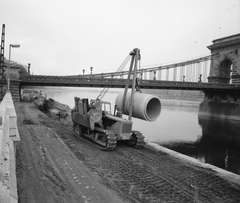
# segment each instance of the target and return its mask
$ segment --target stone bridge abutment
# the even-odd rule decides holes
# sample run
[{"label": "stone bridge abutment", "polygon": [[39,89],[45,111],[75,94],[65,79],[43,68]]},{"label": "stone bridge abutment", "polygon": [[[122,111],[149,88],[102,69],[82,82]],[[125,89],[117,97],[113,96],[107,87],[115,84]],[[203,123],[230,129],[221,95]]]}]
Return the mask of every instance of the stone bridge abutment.
[{"label": "stone bridge abutment", "polygon": [[211,41],[214,43],[211,45],[207,47],[211,50],[212,59],[211,57],[211,62],[210,73],[208,78],[208,82],[213,83],[225,83],[240,84],[240,34],[235,34],[237,35],[234,35],[218,39]]},{"label": "stone bridge abutment", "polygon": [[240,120],[240,92],[237,87],[240,86],[240,34],[234,35],[218,39],[211,41],[214,43],[208,47],[211,51],[211,60],[210,73],[208,79],[209,83],[233,84],[236,88],[228,91],[206,90],[204,92],[204,100],[200,107],[200,114],[236,120]]}]

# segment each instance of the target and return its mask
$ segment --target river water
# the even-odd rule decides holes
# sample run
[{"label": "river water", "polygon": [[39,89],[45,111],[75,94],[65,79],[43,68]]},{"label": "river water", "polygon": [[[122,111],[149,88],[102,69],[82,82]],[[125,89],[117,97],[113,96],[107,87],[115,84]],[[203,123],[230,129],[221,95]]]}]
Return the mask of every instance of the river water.
[{"label": "river water", "polygon": [[[142,132],[146,140],[158,143],[161,145],[181,153],[195,158],[204,163],[208,163],[240,175],[240,122],[223,119],[213,118],[205,116],[199,116],[198,112],[200,101],[172,100],[160,99],[162,107],[160,116],[155,122],[149,122],[133,118],[133,129]],[[47,97],[68,105],[73,109],[74,103],[74,97],[94,99],[98,96],[102,89],[100,88],[47,88],[43,90]],[[110,89],[103,100],[110,101],[112,104],[112,113],[114,108],[115,98],[124,89]]]}]

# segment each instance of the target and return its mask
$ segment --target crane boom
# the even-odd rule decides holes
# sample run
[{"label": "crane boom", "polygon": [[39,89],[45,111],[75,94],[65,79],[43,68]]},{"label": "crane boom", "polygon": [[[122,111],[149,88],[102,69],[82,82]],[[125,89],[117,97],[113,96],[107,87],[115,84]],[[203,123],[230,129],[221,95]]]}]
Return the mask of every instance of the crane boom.
[{"label": "crane boom", "polygon": [[[140,61],[140,50],[137,48],[136,48],[131,51],[129,55],[132,56],[132,57],[128,74],[127,82],[126,83],[124,92],[123,96],[122,105],[120,111],[120,113],[123,109],[126,101],[127,92],[129,87],[130,82],[130,78],[133,71],[133,77],[132,88],[131,97],[130,99],[131,103],[129,111],[129,116],[128,120],[131,120],[132,118],[132,106],[134,98],[134,92],[136,84],[137,71],[138,61],[139,59]],[[134,64],[134,68],[133,70],[133,66]],[[135,65],[134,63],[135,61]]]}]

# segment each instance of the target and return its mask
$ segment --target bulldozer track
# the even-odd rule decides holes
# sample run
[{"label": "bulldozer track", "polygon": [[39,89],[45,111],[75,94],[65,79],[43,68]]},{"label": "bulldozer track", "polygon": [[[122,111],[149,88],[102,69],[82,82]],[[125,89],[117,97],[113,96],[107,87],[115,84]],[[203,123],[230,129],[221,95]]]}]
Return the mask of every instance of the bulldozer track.
[{"label": "bulldozer track", "polygon": [[96,143],[95,141],[84,135],[81,135],[75,132],[76,133],[74,133],[76,137],[80,139],[80,138],[83,139],[90,144],[95,147],[101,150],[108,151],[114,150],[114,149],[116,146],[117,141],[116,139],[116,135],[110,131],[101,129],[102,128],[96,128],[97,131],[101,132],[106,133],[107,137],[108,138],[107,143],[105,147],[100,145],[101,144]]},{"label": "bulldozer track", "polygon": [[[232,201],[228,201],[234,196],[238,199],[240,199],[240,194],[237,193],[237,190],[232,190],[232,187],[225,181],[221,178],[216,175],[214,175],[210,169],[206,169],[206,171],[204,174],[197,166],[195,170],[184,164],[178,165],[178,170],[173,170],[172,166],[175,158],[171,159],[167,156],[159,158],[158,156],[159,152],[154,151],[150,148],[145,147],[144,150],[137,150],[131,149],[133,150],[132,155],[138,157],[138,161],[142,160],[143,162],[152,166],[155,168],[156,175],[164,179],[168,182],[181,188],[182,192],[189,195],[191,197],[196,198],[196,193],[198,197],[198,202],[214,202],[210,200],[223,195],[221,191],[224,187],[224,197],[227,203]],[[167,159],[168,164],[161,164],[162,161],[166,162]]]},{"label": "bulldozer track", "polygon": [[[101,159],[97,158],[91,157],[91,161],[87,164],[93,165],[91,167],[99,173],[104,179],[104,174],[108,169],[107,177],[113,180],[107,183],[111,186],[121,191],[121,193],[128,194],[128,196],[131,196],[131,202],[160,202],[164,201],[169,202],[176,200],[173,202],[192,202],[194,195],[180,188],[173,182],[165,178],[156,172],[151,170],[151,168],[147,167],[139,162],[139,160],[135,160],[131,155],[127,161],[125,156],[121,158],[122,155],[117,148],[114,152],[117,151],[117,154],[108,153],[101,157]],[[129,147],[124,147],[125,151]],[[128,151],[132,151],[131,147]],[[103,168],[105,172],[102,173]],[[98,170],[99,167],[102,170]],[[122,151],[122,148],[119,150]]]},{"label": "bulldozer track", "polygon": [[[116,148],[117,140],[117,136],[112,132],[108,130],[97,127],[95,127],[95,130],[99,132],[104,133],[107,135],[107,141],[106,146],[103,146],[95,141],[84,134],[83,135],[78,133],[74,130],[75,134],[75,136],[79,138],[81,137],[85,139],[90,143],[92,143],[92,145],[101,150],[108,151],[114,150]],[[140,131],[133,130],[132,132],[136,137],[136,142],[132,147],[136,149],[140,149],[144,147],[145,143],[144,141],[144,137]],[[79,124],[75,124],[73,125],[77,125]],[[74,126],[73,127],[74,129]]]},{"label": "bulldozer track", "polygon": [[[90,170],[96,173],[100,176],[103,183],[108,187],[115,190],[120,196],[128,202],[137,203],[181,202],[202,202],[206,203],[219,202],[240,202],[239,186],[236,187],[227,181],[216,175],[216,173],[209,169],[204,169],[176,159],[165,153],[154,150],[146,146],[141,149],[137,149],[128,146],[124,143],[120,142],[117,143],[117,147],[112,151],[105,151],[99,150],[99,146],[87,139],[81,136],[77,140],[71,136],[65,141],[68,146],[70,146],[74,143],[75,147],[71,149],[84,163]],[[143,139],[140,133],[139,140]],[[68,132],[74,134],[69,128]]]},{"label": "bulldozer track", "polygon": [[128,199],[128,201],[136,203],[141,202],[147,203],[168,202],[219,202],[217,201],[212,201],[218,197],[222,197],[222,188],[225,188],[224,195],[225,202],[238,202],[236,201],[226,201],[229,200],[240,200],[240,195],[237,189],[234,189],[231,185],[226,183],[226,181],[215,175],[209,170],[204,170],[204,172],[196,167],[194,170],[186,164],[180,163],[176,165],[174,159],[169,157],[167,154],[157,152],[147,147],[139,150],[132,148],[120,143],[114,151],[110,152],[97,152],[97,149],[94,150],[90,149],[81,152],[86,157],[85,164],[92,170],[98,173],[102,177],[104,182],[111,188],[113,188]]},{"label": "bulldozer track", "polygon": [[[111,189],[115,190],[119,195],[128,202],[137,203],[179,202],[194,202],[215,203],[222,202],[231,203],[240,202],[240,186],[235,185],[216,175],[214,171],[195,166],[186,162],[177,159],[163,152],[154,150],[146,146],[138,150],[120,142],[117,143],[117,147],[112,151],[105,151],[99,150],[99,146],[87,139],[81,136],[76,138],[70,126],[65,126],[64,131],[59,124],[59,127],[55,129],[59,135],[75,154],[91,171],[98,174],[102,183]],[[143,139],[140,133],[139,140]],[[65,132],[69,133],[67,138]]]},{"label": "bulldozer track", "polygon": [[134,148],[138,149],[143,148],[144,144],[145,146],[144,137],[140,131],[133,130],[132,133],[134,133],[136,136],[136,140],[137,138],[136,143],[134,146]]},{"label": "bulldozer track", "polygon": [[[93,170],[97,172],[110,187],[116,189],[121,194],[128,194],[126,197],[128,201],[136,203],[141,202],[147,203],[168,202],[220,202],[215,199],[224,196],[224,202],[240,202],[240,195],[237,189],[234,188],[220,177],[214,175],[212,171],[208,169],[204,170],[204,174],[197,166],[193,171],[194,167],[190,167],[186,164],[175,164],[175,158],[170,158],[167,154],[161,153],[145,146],[144,148],[140,150],[120,144],[113,152],[103,152],[97,155],[89,148],[89,154],[85,154],[88,158],[85,163]],[[143,139],[142,133],[135,131],[136,134],[139,140]],[[163,161],[166,164],[162,164]]]},{"label": "bulldozer track", "polygon": [[[43,160],[41,163],[45,166],[47,151],[40,147],[39,141],[45,140],[42,144],[49,146],[48,151],[53,145],[48,142],[55,143],[56,136],[64,142],[67,146],[76,156],[72,165],[84,164],[86,168],[87,173],[97,175],[97,179],[111,190],[114,190],[125,202],[138,203],[158,203],[175,202],[179,203],[192,202],[216,203],[220,202],[229,203],[235,203],[240,202],[240,185],[222,178],[217,175],[215,171],[195,166],[189,163],[175,158],[163,152],[154,150],[146,146],[138,150],[128,146],[122,142],[117,143],[118,146],[112,151],[103,151],[95,147],[95,143],[81,136],[76,136],[72,129],[71,122],[56,121],[41,115],[38,118],[32,109],[31,116],[20,117],[18,118],[29,122],[20,122],[25,126],[20,128],[22,135],[27,134],[23,149],[28,153],[30,149],[36,152],[35,159],[31,158],[35,153],[31,153],[28,160],[35,161],[36,165],[35,169],[41,173],[42,168],[38,163],[39,160]],[[36,200],[39,196],[39,186],[44,192],[42,198],[47,198],[46,193],[49,188],[48,184],[44,185],[38,184],[42,177],[34,175],[32,169],[28,169],[30,163],[26,162],[26,175],[21,179],[24,181],[21,186],[23,189],[27,186],[29,190],[35,192]],[[48,129],[43,137],[41,131],[37,129],[43,130],[48,128],[55,132],[52,137]],[[54,150],[61,151],[62,155],[67,156],[63,150],[56,146]],[[74,194],[74,190],[65,190],[63,194]],[[60,196],[62,202],[80,202],[76,201],[63,200],[64,196]],[[24,109],[18,108],[19,112],[24,115]],[[38,152],[43,155],[43,159],[39,159]],[[27,194],[27,190],[21,190],[21,194]],[[71,186],[71,182],[67,180],[64,182]],[[47,167],[46,171],[48,171],[52,172],[52,169]],[[76,171],[80,171],[81,167],[76,167]],[[25,178],[29,176],[35,177],[32,179]],[[32,188],[33,182],[37,189]],[[22,202],[28,202],[24,198]],[[56,152],[51,154],[57,156]],[[67,168],[66,174],[70,171]],[[31,127],[31,132],[27,129]],[[38,202],[48,202],[39,200]],[[63,163],[62,168],[66,167]],[[26,141],[31,139],[32,142]],[[61,191],[62,186],[59,185]]]},{"label": "bulldozer track", "polygon": [[117,141],[117,137],[116,136],[113,132],[103,129],[95,127],[95,130],[100,131],[98,132],[106,133],[107,137],[107,143],[106,147],[103,147],[99,145],[96,145],[96,147],[102,150],[109,151],[113,150],[114,149],[115,149]]}]

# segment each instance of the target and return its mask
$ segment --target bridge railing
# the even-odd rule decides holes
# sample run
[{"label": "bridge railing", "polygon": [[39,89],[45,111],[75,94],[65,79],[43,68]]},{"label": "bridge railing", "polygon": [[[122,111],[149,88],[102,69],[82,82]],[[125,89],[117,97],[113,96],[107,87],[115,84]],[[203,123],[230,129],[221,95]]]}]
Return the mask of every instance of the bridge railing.
[{"label": "bridge railing", "polygon": [[[35,86],[33,85],[50,86],[68,86],[77,87],[75,86],[82,87],[106,87],[121,88],[125,86],[127,79],[121,78],[100,78],[82,77],[78,77],[72,78],[74,77],[60,76],[62,77],[54,76],[29,75],[22,78],[21,85],[28,85]],[[196,90],[213,89],[220,89],[224,90],[240,89],[240,86],[235,84],[217,83],[194,82],[178,81],[155,80],[140,80],[140,88],[161,89],[187,89],[191,90],[192,89]],[[132,85],[132,79],[129,84]]]}]

